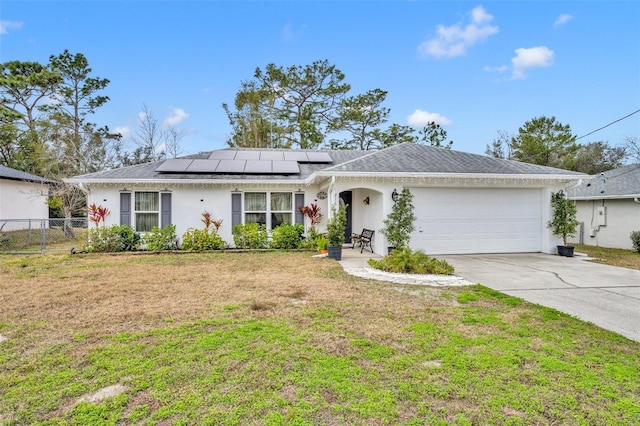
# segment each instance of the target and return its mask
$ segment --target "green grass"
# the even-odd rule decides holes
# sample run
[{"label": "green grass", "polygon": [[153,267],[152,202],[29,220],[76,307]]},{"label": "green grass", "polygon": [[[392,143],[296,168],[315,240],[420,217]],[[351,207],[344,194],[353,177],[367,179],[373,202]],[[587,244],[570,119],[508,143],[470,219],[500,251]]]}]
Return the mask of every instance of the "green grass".
[{"label": "green grass", "polygon": [[585,253],[592,258],[594,262],[607,264],[610,265],[640,270],[640,253],[630,250],[583,245],[575,245],[575,251],[578,252]]},{"label": "green grass", "polygon": [[[0,263],[10,284],[0,284],[0,300],[6,300],[20,287],[46,285],[49,292],[69,292],[47,306],[44,295],[42,309],[55,309],[56,304],[67,303],[73,308],[76,294],[69,286],[75,280],[85,289],[81,274],[116,273],[126,264],[135,278],[144,270],[166,276],[179,265],[202,277],[202,286],[182,282],[181,292],[195,291],[205,307],[192,307],[193,313],[164,310],[140,328],[127,326],[128,316],[112,315],[86,327],[63,317],[82,314],[71,310],[56,315],[38,311],[37,299],[0,311],[0,333],[11,338],[0,345],[0,425],[168,424],[286,425],[348,424],[513,425],[547,424],[590,425],[636,425],[640,423],[640,344],[548,308],[539,307],[480,286],[429,290],[429,298],[396,291],[394,286],[347,277],[333,261],[312,259],[306,254],[269,253],[258,255],[205,256],[29,257],[0,257]],[[202,295],[203,290],[231,279],[218,275],[221,267],[234,272],[253,268],[251,261],[259,262],[264,277],[250,282],[238,272],[229,273],[237,278],[221,296]],[[102,303],[110,304],[125,291],[129,303],[138,290],[142,301],[152,294],[130,276],[128,285],[110,295],[99,295]],[[127,387],[127,392],[100,402],[77,402],[80,397],[116,383]],[[281,262],[301,265],[295,274],[282,268]],[[142,302],[136,305],[139,311],[152,308]],[[295,305],[286,301],[303,299],[308,303]],[[170,278],[160,284],[169,292]],[[269,265],[278,271],[271,279]],[[166,310],[176,301],[170,297]]]}]

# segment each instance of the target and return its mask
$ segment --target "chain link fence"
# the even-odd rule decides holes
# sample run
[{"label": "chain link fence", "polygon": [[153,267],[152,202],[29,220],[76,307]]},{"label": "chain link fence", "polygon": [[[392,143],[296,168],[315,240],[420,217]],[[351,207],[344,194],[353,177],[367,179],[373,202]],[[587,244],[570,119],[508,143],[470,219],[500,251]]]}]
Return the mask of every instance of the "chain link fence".
[{"label": "chain link fence", "polygon": [[47,219],[0,219],[0,253],[29,253],[59,250],[68,250],[77,245],[81,245],[83,235],[87,228],[87,218],[51,218]]}]

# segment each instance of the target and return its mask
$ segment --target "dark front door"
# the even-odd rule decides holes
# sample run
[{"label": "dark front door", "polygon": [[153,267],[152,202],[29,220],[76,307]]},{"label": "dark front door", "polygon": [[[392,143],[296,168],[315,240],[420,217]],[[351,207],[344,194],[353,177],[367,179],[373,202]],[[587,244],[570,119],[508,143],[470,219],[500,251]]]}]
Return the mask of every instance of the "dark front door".
[{"label": "dark front door", "polygon": [[352,227],[352,191],[344,191],[339,194],[340,199],[342,204],[343,203],[348,206],[346,210],[347,218],[347,222],[345,230],[345,240],[347,243],[351,243]]}]

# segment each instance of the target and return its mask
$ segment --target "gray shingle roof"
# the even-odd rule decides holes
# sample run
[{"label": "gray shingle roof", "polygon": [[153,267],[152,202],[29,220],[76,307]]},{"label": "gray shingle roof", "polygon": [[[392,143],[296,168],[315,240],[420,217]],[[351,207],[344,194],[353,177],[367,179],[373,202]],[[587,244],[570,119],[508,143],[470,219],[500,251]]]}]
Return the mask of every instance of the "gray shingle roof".
[{"label": "gray shingle roof", "polygon": [[[576,172],[507,160],[497,159],[480,155],[410,143],[404,143],[379,151],[326,150],[321,152],[327,152],[333,160],[332,164],[320,163],[299,163],[300,173],[295,175],[261,175],[198,173],[160,173],[155,171],[163,162],[149,163],[73,177],[72,181],[145,180],[232,180],[299,181],[307,179],[315,172],[376,173],[428,173],[479,174],[531,175],[581,175]],[[204,159],[209,157],[210,151],[182,158]]]},{"label": "gray shingle roof", "polygon": [[578,187],[569,191],[569,198],[592,199],[615,198],[627,198],[640,197],[640,164],[632,164],[608,171],[601,174],[581,183]]},{"label": "gray shingle roof", "polygon": [[379,151],[373,152],[364,157],[326,169],[328,171],[355,172],[428,173],[484,174],[506,174],[579,175],[580,173],[549,167],[530,164],[509,160],[498,159],[481,155],[411,143],[404,143]]},{"label": "gray shingle roof", "polygon": [[47,183],[55,183],[55,181],[38,176],[11,168],[1,165],[0,166],[0,178],[4,179],[24,181],[32,182]]}]

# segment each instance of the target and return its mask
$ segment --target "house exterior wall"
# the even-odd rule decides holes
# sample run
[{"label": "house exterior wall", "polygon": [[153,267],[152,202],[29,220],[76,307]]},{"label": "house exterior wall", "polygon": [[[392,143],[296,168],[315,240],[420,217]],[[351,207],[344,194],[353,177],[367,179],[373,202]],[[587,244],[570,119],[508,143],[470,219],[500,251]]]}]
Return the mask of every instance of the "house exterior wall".
[{"label": "house exterior wall", "polygon": [[[204,226],[202,220],[202,212],[210,212],[213,220],[223,219],[222,225],[219,230],[219,234],[229,245],[233,246],[231,193],[236,187],[204,186],[193,186],[167,187],[171,195],[171,223],[176,226],[176,233],[179,238],[190,228],[200,228]],[[302,187],[298,185],[278,186],[237,186],[241,192],[263,192],[267,191],[290,192],[295,193],[299,189],[305,193],[305,206],[315,201],[320,207],[323,218],[316,230],[322,232],[326,229],[327,211],[327,199],[323,200],[317,198],[317,194],[321,189],[317,186],[308,186]],[[105,226],[120,225],[120,188],[108,187],[100,187],[92,188],[88,195],[88,204],[94,203],[108,208],[110,212],[106,219]],[[155,191],[164,192],[165,186],[161,188],[154,186],[135,186],[127,185],[127,191]]]},{"label": "house exterior wall", "polygon": [[[224,184],[207,184],[194,182],[176,185],[155,184],[145,185],[126,185],[127,191],[170,191],[172,199],[171,221],[176,227],[176,233],[180,238],[188,228],[204,226],[201,221],[204,210],[210,212],[213,219],[223,219],[219,233],[229,245],[233,245],[231,193],[237,188],[240,192],[290,191],[294,193],[300,190],[304,192],[304,204],[318,203],[323,217],[316,229],[320,232],[326,232],[326,225],[331,215],[331,205],[337,206],[340,191],[352,191],[352,231],[358,233],[365,227],[375,230],[373,245],[374,252],[380,255],[385,255],[387,250],[387,241],[380,231],[384,226],[383,221],[392,210],[393,204],[391,195],[394,190],[400,192],[404,187],[396,179],[352,178],[327,179],[313,185],[285,184],[267,182],[257,185],[240,182],[236,185]],[[524,184],[522,188],[538,188],[541,202],[540,222],[541,246],[540,250],[545,253],[556,253],[556,246],[562,243],[560,238],[553,235],[546,224],[551,218],[550,198],[552,193],[565,188],[559,185],[553,186],[530,185]],[[93,186],[88,194],[88,202],[107,207],[111,212],[106,221],[107,226],[119,224],[120,218],[120,192],[124,185],[112,185]],[[435,186],[414,181],[405,186],[427,188]],[[450,185],[451,188],[462,187],[473,188],[473,181],[466,181],[458,185]],[[321,191],[327,194],[326,200],[318,196]],[[362,200],[369,197],[369,204],[365,205]],[[421,216],[421,211],[414,211],[417,217]],[[504,187],[519,188],[515,184]]]},{"label": "house exterior wall", "polygon": [[[640,230],[640,203],[636,203],[633,199],[607,199],[605,200],[583,200],[576,201],[578,213],[577,220],[583,224],[581,236],[579,228],[577,236],[569,240],[574,244],[582,241],[587,245],[627,249],[634,249],[630,237],[630,232]],[[606,210],[604,219],[606,224],[599,226],[598,209],[603,206]]]},{"label": "house exterior wall", "polygon": [[5,179],[0,179],[0,219],[43,219],[48,218],[48,208],[46,204],[48,196],[48,188],[46,184],[28,182]]}]

